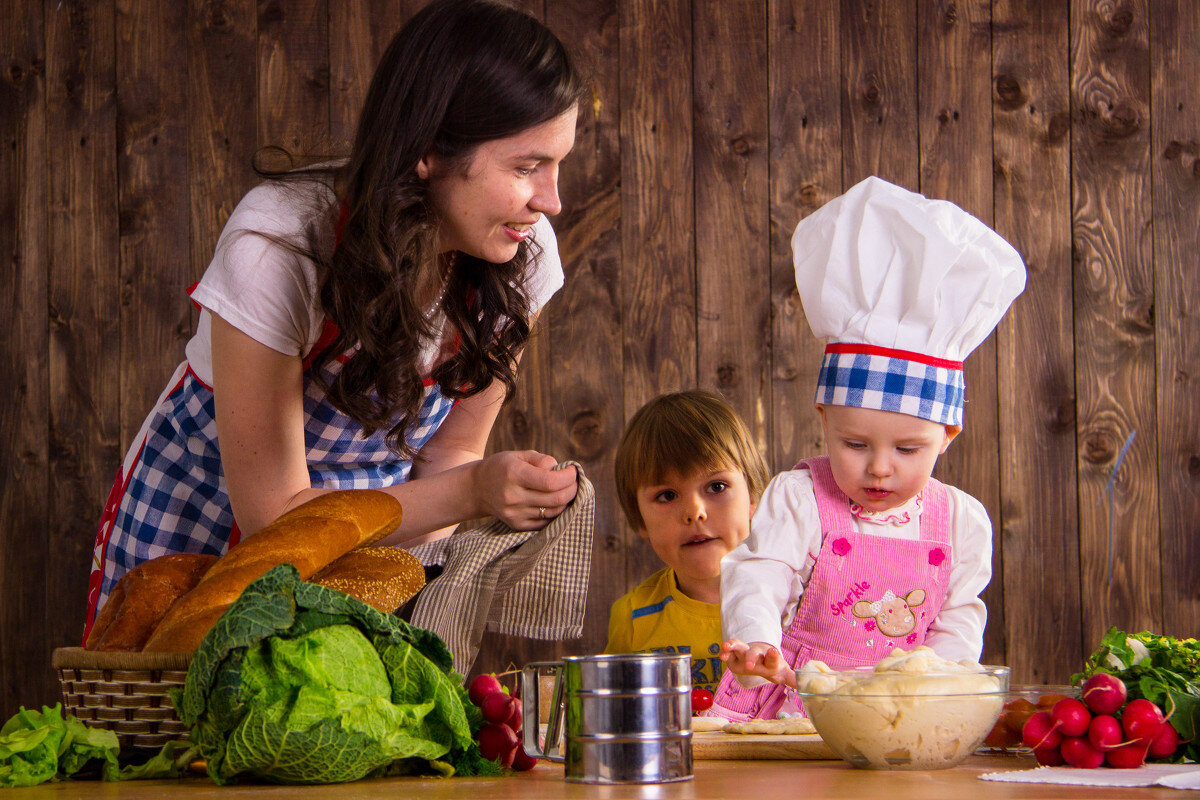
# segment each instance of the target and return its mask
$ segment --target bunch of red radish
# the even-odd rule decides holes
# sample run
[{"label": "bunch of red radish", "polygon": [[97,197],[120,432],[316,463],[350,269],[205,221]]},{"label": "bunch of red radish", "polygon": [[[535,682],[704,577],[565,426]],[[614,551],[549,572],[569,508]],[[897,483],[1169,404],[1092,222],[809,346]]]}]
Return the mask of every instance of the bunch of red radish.
[{"label": "bunch of red radish", "polygon": [[538,761],[526,754],[521,744],[522,730],[522,704],[520,698],[509,694],[494,674],[481,674],[472,680],[468,689],[468,698],[479,708],[485,722],[478,735],[480,751],[484,758],[497,762],[500,766],[520,771],[532,769]]},{"label": "bunch of red radish", "polygon": [[1096,673],[1081,684],[1081,699],[1067,698],[1059,701],[1048,711],[1035,712],[1026,722],[1022,730],[1022,742],[1032,749],[1039,764],[1050,766],[1066,765],[1092,769],[1104,765],[1116,768],[1137,768],[1149,758],[1169,758],[1181,744],[1179,735],[1157,705],[1143,698],[1127,701],[1127,688],[1121,680],[1110,674]]}]

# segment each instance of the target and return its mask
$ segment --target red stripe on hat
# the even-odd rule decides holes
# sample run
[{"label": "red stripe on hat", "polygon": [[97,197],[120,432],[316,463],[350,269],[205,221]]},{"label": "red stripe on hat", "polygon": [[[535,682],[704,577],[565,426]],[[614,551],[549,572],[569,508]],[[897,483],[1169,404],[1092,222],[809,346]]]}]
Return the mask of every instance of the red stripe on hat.
[{"label": "red stripe on hat", "polygon": [[941,368],[963,371],[963,362],[937,358],[919,353],[865,344],[837,343],[831,343],[826,346],[825,353],[845,353],[854,354],[877,355],[917,362]]}]

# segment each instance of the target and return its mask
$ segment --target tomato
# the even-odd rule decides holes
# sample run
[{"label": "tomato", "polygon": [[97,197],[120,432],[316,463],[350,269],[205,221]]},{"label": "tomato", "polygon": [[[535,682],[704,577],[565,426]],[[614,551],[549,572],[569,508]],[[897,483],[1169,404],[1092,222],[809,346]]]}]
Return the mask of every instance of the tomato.
[{"label": "tomato", "polygon": [[702,687],[697,687],[692,690],[691,702],[693,715],[698,714],[712,707],[714,699],[713,693]]}]

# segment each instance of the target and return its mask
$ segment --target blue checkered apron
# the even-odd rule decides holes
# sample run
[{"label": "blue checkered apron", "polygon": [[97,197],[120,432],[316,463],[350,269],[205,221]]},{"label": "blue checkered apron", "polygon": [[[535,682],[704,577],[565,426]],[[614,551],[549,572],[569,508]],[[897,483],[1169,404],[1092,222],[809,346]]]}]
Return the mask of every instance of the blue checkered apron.
[{"label": "blue checkered apron", "polygon": [[[94,549],[85,638],[97,611],[121,576],[141,562],[170,553],[206,553],[221,555],[241,538],[230,508],[219,453],[212,391],[189,368],[155,408],[139,442],[134,442],[138,452],[128,470],[119,470],[103,514]],[[305,442],[311,486],[335,489],[379,488],[405,482],[411,469],[411,460],[398,460],[386,445],[384,431],[365,437],[361,425],[331,406],[309,368],[304,379]],[[437,430],[454,404],[428,379],[418,419],[404,438],[412,448],[419,450]],[[352,350],[322,368],[327,381],[334,379]]]}]

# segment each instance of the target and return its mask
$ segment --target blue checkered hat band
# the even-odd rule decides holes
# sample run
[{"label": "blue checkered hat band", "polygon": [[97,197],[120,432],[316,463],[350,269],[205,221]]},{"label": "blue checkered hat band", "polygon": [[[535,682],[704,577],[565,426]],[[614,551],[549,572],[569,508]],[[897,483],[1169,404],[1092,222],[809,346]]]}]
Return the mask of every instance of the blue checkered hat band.
[{"label": "blue checkered hat band", "polygon": [[819,375],[815,403],[847,406],[903,413],[940,424],[961,425],[965,385],[962,363],[932,358],[919,354],[865,345],[830,344],[826,349]]}]

